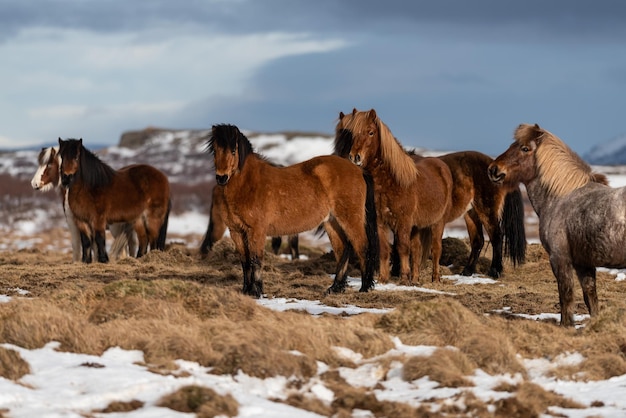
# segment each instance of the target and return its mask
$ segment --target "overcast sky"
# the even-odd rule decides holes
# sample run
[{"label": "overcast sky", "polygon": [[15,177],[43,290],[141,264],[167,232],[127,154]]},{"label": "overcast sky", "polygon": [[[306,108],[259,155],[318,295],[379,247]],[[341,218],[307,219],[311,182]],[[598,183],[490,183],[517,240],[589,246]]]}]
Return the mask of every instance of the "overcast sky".
[{"label": "overcast sky", "polygon": [[512,132],[519,123],[538,123],[562,138],[582,155],[593,146],[626,133],[626,1],[527,0],[515,2],[496,0],[440,0],[436,1],[376,0],[167,0],[145,1],[111,0],[0,0],[0,148],[55,143],[58,137],[82,137],[86,144],[117,144],[122,132],[152,126],[181,129],[209,128],[214,123],[234,123],[242,129],[269,132],[295,130],[332,133],[340,111],[375,109],[403,145],[443,150],[475,149],[496,156],[510,144]]}]

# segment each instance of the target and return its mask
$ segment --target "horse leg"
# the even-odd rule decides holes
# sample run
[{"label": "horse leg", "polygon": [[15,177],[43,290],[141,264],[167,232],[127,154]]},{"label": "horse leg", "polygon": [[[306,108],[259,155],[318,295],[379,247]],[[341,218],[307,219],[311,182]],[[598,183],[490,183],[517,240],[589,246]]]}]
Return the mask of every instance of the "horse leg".
[{"label": "horse leg", "polygon": [[[387,283],[390,278],[390,265],[391,251],[389,243],[387,236],[387,231],[381,226],[379,226],[379,232],[378,230],[379,240],[379,250],[380,256],[379,279],[380,283]],[[394,245],[393,245],[395,253],[397,254],[397,238],[394,238]],[[399,257],[398,259],[398,265],[399,263]]]},{"label": "horse leg", "polygon": [[573,292],[574,274],[574,270],[571,264],[568,260],[550,253],[550,263],[553,273],[556,277],[559,295],[559,299],[561,312],[561,326],[574,326],[574,314],[573,309],[574,297]]},{"label": "horse leg", "polygon": [[98,262],[105,263],[109,261],[108,255],[106,249],[106,223],[103,218],[101,221],[94,224],[94,239],[97,249]]},{"label": "horse leg", "polygon": [[327,234],[336,259],[336,268],[334,280],[331,286],[327,289],[327,293],[344,293],[347,283],[347,272],[349,264],[350,248],[346,248],[345,235],[342,231],[336,220],[332,219],[324,223],[324,228]]},{"label": "horse leg", "polygon": [[137,236],[138,245],[136,257],[139,258],[147,253],[148,241],[148,237],[146,229],[144,222],[143,217],[139,217],[135,222],[134,227],[135,232]]},{"label": "horse leg", "polygon": [[588,267],[576,266],[575,268],[582,290],[585,303],[591,316],[595,316],[599,312],[598,299],[596,289],[596,267]]},{"label": "horse leg", "polygon": [[473,275],[476,271],[476,266],[482,249],[484,245],[484,239],[482,225],[475,212],[473,209],[464,214],[464,218],[466,225],[470,241],[471,251],[467,263],[462,272],[462,275],[467,276]]},{"label": "horse leg", "polygon": [[249,231],[244,238],[244,243],[246,243],[247,247],[245,251],[246,257],[245,264],[249,271],[248,284],[247,288],[244,284],[244,294],[250,295],[258,298],[262,296],[263,292],[263,283],[261,277],[262,264],[263,260],[266,237],[266,233],[261,227],[253,231]]},{"label": "horse leg", "polygon": [[[490,268],[488,271],[488,276],[495,278],[501,278],[503,271],[503,260],[504,232],[500,221],[497,219],[496,214],[493,214],[485,225],[487,226],[487,231],[492,247],[492,260]],[[481,237],[482,235],[482,229],[481,231]]]},{"label": "horse leg", "polygon": [[442,252],[442,238],[445,225],[445,222],[442,221],[432,226],[431,230],[432,232],[431,242],[432,264],[432,282],[440,283],[440,266],[439,264]]},{"label": "horse leg", "polygon": [[84,232],[79,233],[82,249],[82,262],[87,263],[92,263],[92,241],[90,237]]},{"label": "horse leg", "polygon": [[282,237],[280,236],[275,236],[277,237],[272,237],[271,242],[271,246],[272,250],[275,255],[278,255],[282,244]]},{"label": "horse leg", "polygon": [[295,234],[288,237],[289,246],[292,259],[292,260],[296,260],[299,259],[299,234]]},{"label": "horse leg", "polygon": [[420,269],[422,264],[426,262],[431,252],[432,240],[432,229],[428,227],[426,228],[413,228],[411,235],[411,279],[414,278],[420,283]]}]

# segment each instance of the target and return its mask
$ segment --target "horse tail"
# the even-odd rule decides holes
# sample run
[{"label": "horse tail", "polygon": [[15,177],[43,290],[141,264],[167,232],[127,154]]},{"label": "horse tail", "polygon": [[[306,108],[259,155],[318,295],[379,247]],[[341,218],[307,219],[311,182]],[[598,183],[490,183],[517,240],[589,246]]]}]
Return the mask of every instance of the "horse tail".
[{"label": "horse tail", "polygon": [[424,266],[428,259],[431,253],[432,245],[432,238],[433,236],[431,227],[422,228],[418,229],[419,238],[421,243],[422,249],[421,260],[420,265]]},{"label": "horse tail", "polygon": [[[116,260],[120,258],[127,247],[129,243],[129,238],[134,232],[133,225],[128,223],[116,223],[109,226],[110,231],[114,238],[114,240],[110,248],[109,252],[112,258]],[[133,257],[137,255],[129,252],[128,257]]]},{"label": "horse tail", "polygon": [[200,253],[203,259],[207,256],[215,243],[215,241],[213,238],[213,232],[215,227],[212,215],[211,215],[205,236],[201,244],[200,249]]},{"label": "horse tail", "polygon": [[513,262],[514,266],[525,263],[526,244],[527,246],[524,224],[524,208],[522,194],[519,187],[506,195],[501,222],[504,235],[504,254]]},{"label": "horse tail", "polygon": [[365,203],[366,225],[366,235],[368,242],[368,247],[366,253],[365,277],[363,285],[367,282],[367,289],[374,287],[374,274],[379,270],[380,264],[380,254],[376,207],[375,203],[374,184],[373,176],[368,172],[364,170],[363,175],[366,185],[366,199]]},{"label": "horse tail", "polygon": [[168,207],[162,224],[159,230],[158,237],[156,243],[156,249],[159,250],[164,251],[165,249],[166,238],[168,225],[169,216],[171,209],[171,198],[168,202]]}]

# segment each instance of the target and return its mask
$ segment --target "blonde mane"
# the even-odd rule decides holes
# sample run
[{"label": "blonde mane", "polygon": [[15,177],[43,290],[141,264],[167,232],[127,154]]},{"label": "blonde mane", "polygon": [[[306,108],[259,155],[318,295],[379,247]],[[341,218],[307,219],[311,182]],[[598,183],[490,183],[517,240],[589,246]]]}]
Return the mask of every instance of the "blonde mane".
[{"label": "blonde mane", "polygon": [[[408,187],[414,183],[416,178],[419,174],[414,162],[400,143],[393,135],[388,127],[376,115],[375,122],[378,128],[380,139],[380,152],[382,160],[389,168],[395,180],[403,187]],[[371,111],[362,111],[360,112],[354,112],[350,115],[343,116],[345,118],[350,116],[351,118],[344,127],[354,133],[359,132],[363,132],[366,128]]]},{"label": "blonde mane", "polygon": [[541,184],[548,189],[549,193],[556,196],[563,196],[591,182],[597,181],[591,167],[584,161],[558,137],[536,125],[520,125],[515,134],[516,142],[534,140],[538,143],[536,151],[536,165]]}]

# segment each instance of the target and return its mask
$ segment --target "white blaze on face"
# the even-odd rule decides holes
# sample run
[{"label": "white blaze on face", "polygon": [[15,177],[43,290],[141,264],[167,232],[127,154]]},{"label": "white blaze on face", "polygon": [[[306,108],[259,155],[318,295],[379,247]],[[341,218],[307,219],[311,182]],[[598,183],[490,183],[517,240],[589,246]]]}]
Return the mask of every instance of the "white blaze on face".
[{"label": "white blaze on face", "polygon": [[43,184],[42,177],[46,169],[47,165],[51,158],[52,150],[54,150],[56,158],[58,158],[58,147],[49,147],[42,151],[43,154],[39,160],[43,162],[38,168],[35,173],[31,181],[31,185],[34,189],[46,192],[59,185],[51,183]]}]

